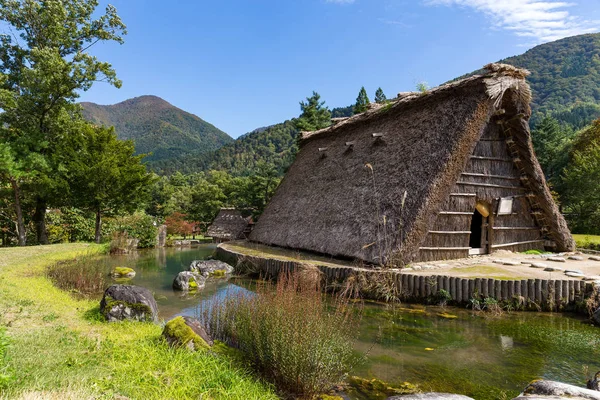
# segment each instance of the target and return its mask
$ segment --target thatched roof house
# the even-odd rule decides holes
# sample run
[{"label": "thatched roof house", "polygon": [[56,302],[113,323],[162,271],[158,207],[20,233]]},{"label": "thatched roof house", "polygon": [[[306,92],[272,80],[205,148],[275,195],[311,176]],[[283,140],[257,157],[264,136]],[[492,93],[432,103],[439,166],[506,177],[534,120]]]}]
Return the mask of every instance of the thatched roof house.
[{"label": "thatched roof house", "polygon": [[221,242],[246,238],[246,231],[248,228],[250,223],[249,219],[243,217],[241,212],[234,208],[221,208],[219,213],[207,230],[207,235],[213,238],[217,242]]},{"label": "thatched roof house", "polygon": [[487,73],[447,84],[423,93],[404,94],[389,104],[352,117],[322,130],[303,134],[300,152],[250,236],[251,240],[267,244],[380,263],[405,264],[409,262],[458,258],[502,249],[520,251],[550,247],[559,251],[573,250],[574,243],[564,219],[553,200],[532,147],[529,129],[531,91],[525,79],[527,72],[507,65],[486,65]]}]

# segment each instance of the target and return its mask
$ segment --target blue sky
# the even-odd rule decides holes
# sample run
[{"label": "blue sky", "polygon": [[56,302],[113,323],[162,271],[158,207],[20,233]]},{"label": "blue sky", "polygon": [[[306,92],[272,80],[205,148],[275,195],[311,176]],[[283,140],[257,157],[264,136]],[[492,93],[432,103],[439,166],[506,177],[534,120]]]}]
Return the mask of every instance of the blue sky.
[{"label": "blue sky", "polygon": [[503,58],[521,53],[538,44],[577,34],[600,31],[600,3],[596,0],[266,0],[175,1],[140,0],[112,0],[129,31],[124,44],[100,44],[93,51],[100,59],[112,63],[124,85],[120,90],[100,82],[80,97],[82,101],[111,104],[145,94],[160,96],[174,105],[197,115],[235,137],[259,127],[284,121],[299,114],[299,101],[310,95],[313,89],[318,91],[329,107],[346,106],[354,103],[360,87],[364,85],[372,98],[380,85],[389,98],[400,92],[413,90],[418,82],[425,81],[434,86]]}]

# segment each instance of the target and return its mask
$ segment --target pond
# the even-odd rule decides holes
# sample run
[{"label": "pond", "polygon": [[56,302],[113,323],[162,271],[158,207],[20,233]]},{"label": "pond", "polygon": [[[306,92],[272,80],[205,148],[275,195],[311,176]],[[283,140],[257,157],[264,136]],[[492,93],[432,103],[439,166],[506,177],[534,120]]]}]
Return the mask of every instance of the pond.
[{"label": "pond", "polygon": [[[366,303],[364,310],[356,350],[367,355],[367,361],[350,373],[366,378],[379,378],[392,384],[406,381],[419,385],[422,390],[465,394],[476,399],[488,400],[512,399],[533,379],[544,378],[584,386],[588,375],[600,370],[600,331],[578,316],[565,314],[512,312],[496,317],[463,309],[401,305],[393,307],[384,304]],[[155,293],[161,317],[166,320],[176,315],[195,315],[200,302],[249,285],[248,280],[237,279],[209,281],[204,289],[195,296],[184,295],[171,289],[172,282],[177,273],[186,269],[193,260],[209,258],[215,248],[211,244],[193,248],[175,249],[161,249],[140,252],[134,256],[112,256],[110,263],[115,266],[131,266],[138,273],[131,283],[146,287]]]}]

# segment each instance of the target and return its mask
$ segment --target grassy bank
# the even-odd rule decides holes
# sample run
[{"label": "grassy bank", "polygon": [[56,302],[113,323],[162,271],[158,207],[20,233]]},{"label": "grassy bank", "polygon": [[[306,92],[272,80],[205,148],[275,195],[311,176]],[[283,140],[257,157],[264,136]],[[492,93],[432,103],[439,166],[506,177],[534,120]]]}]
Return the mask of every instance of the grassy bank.
[{"label": "grassy bank", "polygon": [[572,234],[578,248],[584,248],[591,249],[600,250],[600,235],[576,234]]},{"label": "grassy bank", "polygon": [[8,339],[4,367],[0,358],[0,376],[7,375],[7,379],[0,379],[1,398],[41,398],[72,399],[93,398],[110,399],[125,396],[132,399],[199,398],[224,399],[263,399],[276,398],[270,387],[260,382],[248,372],[227,358],[206,353],[195,353],[171,349],[160,340],[161,326],[143,323],[127,323],[107,324],[99,317],[97,301],[78,300],[69,294],[54,287],[45,275],[46,267],[56,261],[75,257],[79,254],[99,251],[100,247],[84,244],[67,244],[63,245],[0,249],[0,325],[5,326]]}]

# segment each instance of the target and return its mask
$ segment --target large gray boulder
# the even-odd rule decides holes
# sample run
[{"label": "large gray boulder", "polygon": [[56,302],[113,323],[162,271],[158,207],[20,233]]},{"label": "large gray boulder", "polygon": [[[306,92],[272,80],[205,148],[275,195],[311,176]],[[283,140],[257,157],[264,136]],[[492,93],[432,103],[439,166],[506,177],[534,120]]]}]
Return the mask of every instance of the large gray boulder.
[{"label": "large gray boulder", "polygon": [[196,260],[191,263],[188,269],[188,271],[200,273],[202,275],[206,278],[211,277],[222,277],[234,273],[234,268],[228,264],[224,262],[217,260]]},{"label": "large gray boulder", "polygon": [[204,276],[196,272],[187,271],[183,271],[178,274],[175,278],[173,282],[173,288],[176,290],[183,291],[198,290],[204,288],[206,279]]},{"label": "large gray boulder", "polygon": [[156,322],[158,317],[158,307],[152,293],[147,289],[142,287],[130,285],[111,285],[105,292],[100,304],[100,309],[102,313],[109,322],[128,320],[147,321]]},{"label": "large gray boulder", "polygon": [[527,386],[521,395],[513,400],[524,400],[547,399],[565,399],[596,400],[600,400],[600,392],[563,383],[554,381],[540,380],[531,383]]},{"label": "large gray boulder", "polygon": [[466,396],[454,394],[440,393],[430,392],[432,393],[422,393],[416,394],[402,395],[390,397],[386,400],[474,400],[471,398]]}]

